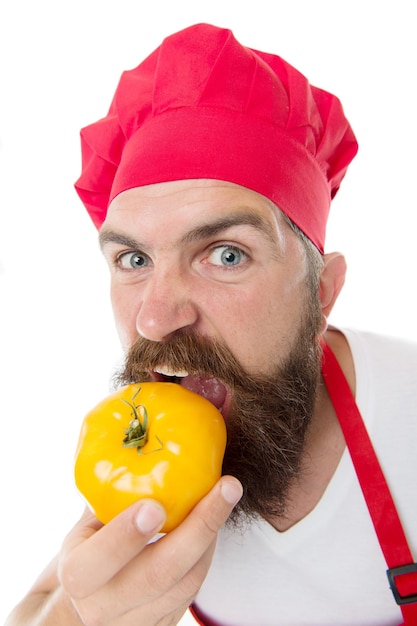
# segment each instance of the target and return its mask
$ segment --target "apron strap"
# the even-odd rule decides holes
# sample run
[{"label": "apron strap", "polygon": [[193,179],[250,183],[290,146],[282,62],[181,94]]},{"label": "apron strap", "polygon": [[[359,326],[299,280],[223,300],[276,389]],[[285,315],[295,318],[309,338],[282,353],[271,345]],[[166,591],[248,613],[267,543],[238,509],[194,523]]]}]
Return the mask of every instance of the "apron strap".
[{"label": "apron strap", "polygon": [[322,342],[323,353],[322,368],[323,378],[343,432],[344,436],[381,548],[388,566],[387,574],[389,583],[395,599],[403,614],[404,626],[417,626],[417,565],[414,561],[392,497],[369,436],[351,391],[336,357],[326,343]]}]

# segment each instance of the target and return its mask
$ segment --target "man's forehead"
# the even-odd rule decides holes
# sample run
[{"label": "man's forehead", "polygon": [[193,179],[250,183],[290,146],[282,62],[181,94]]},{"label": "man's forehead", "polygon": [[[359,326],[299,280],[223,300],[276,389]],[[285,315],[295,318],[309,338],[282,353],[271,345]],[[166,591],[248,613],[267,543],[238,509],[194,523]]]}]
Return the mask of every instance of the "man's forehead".
[{"label": "man's forehead", "polygon": [[108,215],[120,210],[137,209],[152,210],[156,207],[170,205],[175,211],[175,207],[198,205],[208,209],[212,207],[227,210],[230,205],[234,211],[233,206],[250,206],[255,209],[268,207],[274,214],[281,213],[276,206],[266,197],[250,189],[228,181],[209,179],[190,179],[161,182],[129,189],[117,195],[110,204],[108,210]]},{"label": "man's forehead", "polygon": [[168,222],[176,231],[180,220],[183,233],[184,242],[199,238],[209,237],[221,231],[234,226],[251,226],[261,232],[273,242],[280,238],[280,232],[286,225],[281,212],[271,201],[258,193],[234,183],[209,179],[199,179],[164,182],[130,189],[119,194],[111,203],[106,220],[103,225],[101,240],[106,239],[102,233],[115,228],[127,232],[140,225],[140,230],[146,230],[147,224],[166,226]]}]

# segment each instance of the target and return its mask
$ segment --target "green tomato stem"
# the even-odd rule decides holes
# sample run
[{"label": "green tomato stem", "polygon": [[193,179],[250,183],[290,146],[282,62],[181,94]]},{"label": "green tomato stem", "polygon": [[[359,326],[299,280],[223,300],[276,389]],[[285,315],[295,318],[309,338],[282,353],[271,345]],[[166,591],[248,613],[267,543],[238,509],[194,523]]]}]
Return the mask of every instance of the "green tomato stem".
[{"label": "green tomato stem", "polygon": [[[147,429],[148,423],[148,414],[145,406],[140,404],[136,405],[135,400],[141,388],[139,387],[132,399],[132,403],[124,399],[123,400],[132,410],[131,414],[132,418],[127,429],[125,431],[125,436],[122,443],[123,447],[136,447],[139,453],[143,446],[147,443],[148,437]],[[143,418],[143,422],[141,419],[141,413]]]}]

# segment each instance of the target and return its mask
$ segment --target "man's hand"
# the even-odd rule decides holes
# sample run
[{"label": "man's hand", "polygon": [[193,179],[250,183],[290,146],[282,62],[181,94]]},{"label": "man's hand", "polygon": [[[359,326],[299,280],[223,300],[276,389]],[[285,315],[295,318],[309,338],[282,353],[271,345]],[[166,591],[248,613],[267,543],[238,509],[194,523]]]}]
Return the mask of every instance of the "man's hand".
[{"label": "man's hand", "polygon": [[241,483],[231,477],[223,477],[180,526],[157,541],[149,543],[165,522],[165,513],[160,504],[152,500],[143,500],[131,506],[105,526],[101,525],[91,513],[87,511],[65,540],[59,561],[58,574],[60,582],[81,620],[85,626],[159,626],[177,624],[197,593],[208,571],[215,545],[217,533],[242,495]]}]

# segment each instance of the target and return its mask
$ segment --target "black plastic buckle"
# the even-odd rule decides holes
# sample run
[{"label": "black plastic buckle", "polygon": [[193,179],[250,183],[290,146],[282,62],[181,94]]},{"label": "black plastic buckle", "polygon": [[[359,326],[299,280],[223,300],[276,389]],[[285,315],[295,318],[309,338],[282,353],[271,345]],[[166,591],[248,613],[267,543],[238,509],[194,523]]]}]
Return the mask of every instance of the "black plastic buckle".
[{"label": "black plastic buckle", "polygon": [[391,568],[387,570],[387,574],[391,590],[398,605],[408,604],[412,603],[417,602],[417,590],[415,594],[410,594],[406,596],[402,596],[399,592],[397,586],[396,578],[399,576],[404,575],[411,573],[417,573],[417,563],[412,563],[407,565]]}]

